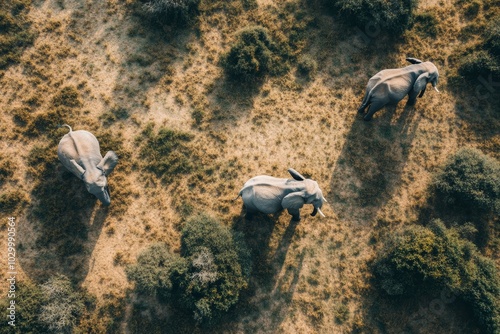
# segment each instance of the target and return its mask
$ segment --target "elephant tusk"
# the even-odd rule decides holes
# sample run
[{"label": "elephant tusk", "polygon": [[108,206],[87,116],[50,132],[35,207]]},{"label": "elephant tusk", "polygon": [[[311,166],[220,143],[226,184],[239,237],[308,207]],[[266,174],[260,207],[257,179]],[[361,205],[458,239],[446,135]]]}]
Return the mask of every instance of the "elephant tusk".
[{"label": "elephant tusk", "polygon": [[440,93],[441,92],[437,89],[438,88],[434,86],[433,88],[437,91],[436,92]]},{"label": "elephant tusk", "polygon": [[323,201],[326,203],[328,203],[325,197],[323,197]]},{"label": "elephant tusk", "polygon": [[317,209],[318,211],[322,217],[326,217],[318,207]]}]

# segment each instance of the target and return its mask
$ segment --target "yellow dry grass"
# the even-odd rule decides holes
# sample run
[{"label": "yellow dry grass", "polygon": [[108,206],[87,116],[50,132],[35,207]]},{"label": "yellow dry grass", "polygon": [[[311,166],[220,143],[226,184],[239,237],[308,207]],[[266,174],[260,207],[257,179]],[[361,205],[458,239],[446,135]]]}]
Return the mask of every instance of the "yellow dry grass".
[{"label": "yellow dry grass", "polygon": [[[484,120],[472,110],[463,119],[456,111],[473,92],[453,93],[446,79],[456,71],[455,50],[475,43],[475,35],[464,42],[459,38],[460,30],[467,25],[454,1],[422,1],[418,12],[431,11],[440,19],[438,38],[423,37],[413,30],[389,50],[383,46],[389,42],[379,35],[367,42],[355,30],[347,31],[317,6],[304,7],[309,16],[316,17],[297,53],[311,55],[318,63],[318,74],[310,82],[296,77],[294,68],[286,75],[268,78],[255,89],[228,83],[218,62],[239,29],[254,24],[265,25],[279,38],[286,40],[286,30],[297,19],[284,8],[297,0],[257,1],[258,7],[245,10],[239,1],[201,3],[199,19],[194,28],[156,32],[134,16],[122,1],[46,1],[34,3],[29,16],[38,35],[32,47],[26,50],[19,65],[10,67],[0,79],[1,155],[16,165],[14,176],[1,190],[18,190],[27,195],[30,203],[16,212],[18,222],[20,279],[39,280],[60,271],[96,296],[102,305],[110,295],[122,299],[130,288],[123,268],[151,243],[163,240],[175,250],[179,249],[179,229],[188,213],[207,212],[228,225],[241,224],[241,200],[232,201],[246,180],[262,173],[286,178],[288,166],[318,181],[329,203],[323,210],[327,218],[309,217],[305,207],[301,223],[293,224],[285,212],[276,220],[265,220],[270,226],[257,226],[251,235],[262,247],[256,275],[251,280],[252,291],[238,307],[235,318],[217,332],[236,333],[345,333],[358,329],[364,332],[391,332],[402,330],[408,314],[380,326],[373,304],[369,265],[377,247],[379,228],[394,228],[417,221],[432,173],[460,146],[473,145],[498,158],[498,116],[489,112]],[[12,111],[26,106],[33,117],[51,110],[53,97],[65,86],[77,87],[83,106],[62,119],[74,128],[109,134],[121,144],[122,159],[109,179],[113,201],[109,210],[91,201],[79,222],[87,227],[81,252],[71,255],[72,266],[57,256],[51,244],[40,246],[36,241],[45,231],[30,213],[39,199],[30,195],[41,181],[29,174],[28,156],[33,146],[49,147],[47,160],[57,160],[55,145],[65,131],[48,129],[38,137],[28,138],[14,121]],[[383,68],[404,66],[406,55],[434,61],[440,71],[441,95],[429,90],[414,108],[405,108],[404,103],[379,111],[373,121],[365,124],[356,113],[368,78]],[[192,175],[177,175],[169,185],[142,170],[136,137],[152,121],[156,130],[163,127],[192,134],[194,138],[188,145],[204,169]],[[105,121],[103,114],[124,109],[128,116]],[[344,321],[338,321],[340,306],[346,305],[349,314]],[[76,177],[71,183],[75,193],[86,191]],[[197,125],[191,113],[201,110],[204,119]],[[122,327],[123,331],[131,315],[129,307]],[[5,238],[0,238],[0,247],[5,248]],[[0,267],[5,268],[5,258],[0,258]],[[488,100],[480,104],[489,111]],[[422,330],[431,332],[432,324]]]}]

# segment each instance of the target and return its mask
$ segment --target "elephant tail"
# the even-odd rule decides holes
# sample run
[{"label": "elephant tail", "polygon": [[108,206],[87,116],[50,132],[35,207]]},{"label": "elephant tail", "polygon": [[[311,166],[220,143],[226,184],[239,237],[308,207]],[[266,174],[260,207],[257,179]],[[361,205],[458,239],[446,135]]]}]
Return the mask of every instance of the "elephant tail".
[{"label": "elephant tail", "polygon": [[68,124],[64,124],[59,126],[60,127],[65,127],[69,128],[70,131],[68,132],[72,132],[72,130],[71,126],[68,125]]}]

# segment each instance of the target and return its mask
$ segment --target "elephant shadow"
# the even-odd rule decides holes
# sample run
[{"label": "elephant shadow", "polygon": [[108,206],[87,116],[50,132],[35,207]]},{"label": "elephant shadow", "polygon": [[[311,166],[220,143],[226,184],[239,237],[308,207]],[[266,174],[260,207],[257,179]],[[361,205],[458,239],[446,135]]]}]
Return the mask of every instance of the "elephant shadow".
[{"label": "elephant shadow", "polygon": [[[273,317],[265,326],[269,331],[280,326],[279,325],[287,315],[287,311],[298,283],[305,255],[304,251],[298,254],[293,268],[287,268],[283,276],[283,268],[287,255],[300,221],[294,221],[286,212],[282,211],[274,215],[269,215],[258,213],[253,214],[251,218],[245,218],[241,215],[234,222],[233,229],[242,233],[250,250],[253,262],[253,268],[248,288],[241,297],[239,307],[235,308],[234,314],[229,314],[229,319],[239,318],[239,321],[243,321],[249,324],[245,331],[249,333],[262,330],[263,324],[250,324],[261,315],[251,312],[241,312],[247,309],[256,310],[267,310],[272,307]],[[269,300],[275,301],[271,307],[269,304]]]},{"label": "elephant shadow", "polygon": [[340,218],[345,221],[370,222],[376,217],[378,212],[391,198],[395,189],[400,185],[401,179],[418,125],[419,111],[414,106],[408,105],[401,109],[394,105],[381,110],[372,121],[366,122],[358,114],[347,135],[346,140],[335,166],[332,177],[331,186],[333,193],[332,207]]},{"label": "elephant shadow", "polygon": [[47,164],[38,182],[33,189],[31,195],[31,203],[27,210],[26,220],[23,224],[24,230],[19,232],[19,263],[30,278],[37,282],[43,282],[53,275],[62,274],[68,277],[75,283],[79,284],[85,279],[89,270],[89,260],[99,236],[108,212],[107,208],[99,204],[97,199],[86,191],[84,184],[61,166],[56,159]]}]

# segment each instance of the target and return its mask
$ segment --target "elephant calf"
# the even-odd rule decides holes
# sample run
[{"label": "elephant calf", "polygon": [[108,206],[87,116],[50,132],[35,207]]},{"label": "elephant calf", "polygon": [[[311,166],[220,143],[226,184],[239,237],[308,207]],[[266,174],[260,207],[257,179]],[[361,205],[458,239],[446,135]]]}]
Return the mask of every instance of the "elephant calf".
[{"label": "elephant calf", "polygon": [[379,110],[386,105],[391,104],[396,104],[400,101],[407,95],[409,96],[408,104],[413,105],[416,101],[417,96],[422,97],[426,89],[427,83],[431,83],[435,90],[439,92],[436,86],[438,81],[439,75],[437,68],[432,62],[426,62],[413,58],[407,58],[406,60],[413,64],[403,68],[382,70],[372,77],[368,82],[364,98],[358,112],[363,113],[368,106],[367,114],[364,116],[364,120],[369,121],[375,112]]},{"label": "elephant calf", "polygon": [[61,140],[58,147],[58,157],[62,164],[71,172],[79,178],[83,180],[88,191],[99,199],[105,205],[110,205],[110,196],[107,184],[107,176],[109,176],[118,162],[118,156],[112,151],[108,151],[104,157],[101,156],[99,143],[94,135],[87,131],[81,130],[73,131],[69,125],[63,124],[71,130]]},{"label": "elephant calf", "polygon": [[296,222],[301,219],[299,210],[305,204],[312,204],[314,209],[311,215],[314,216],[319,212],[321,216],[325,217],[321,210],[322,206],[326,201],[317,182],[306,178],[293,169],[287,169],[293,178],[289,179],[277,178],[263,175],[254,177],[246,182],[238,195],[242,197],[247,213],[261,212],[267,214],[276,213],[286,208]]}]

